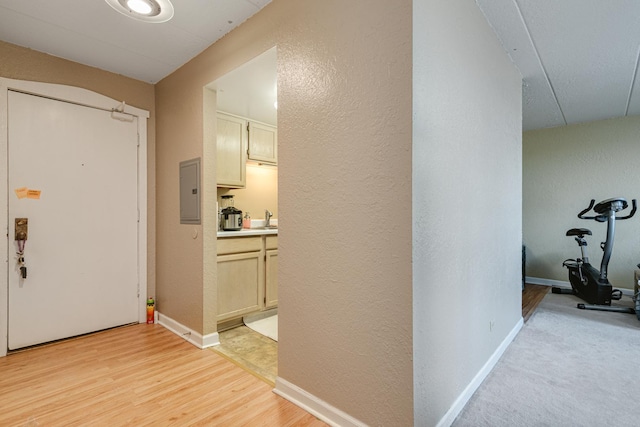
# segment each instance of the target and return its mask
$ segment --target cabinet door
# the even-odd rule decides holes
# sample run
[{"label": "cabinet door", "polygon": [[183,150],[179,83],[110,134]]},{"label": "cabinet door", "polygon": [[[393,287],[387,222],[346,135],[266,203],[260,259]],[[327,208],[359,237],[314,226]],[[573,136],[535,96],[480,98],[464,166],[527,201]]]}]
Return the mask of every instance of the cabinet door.
[{"label": "cabinet door", "polygon": [[264,272],[263,251],[217,256],[218,278],[218,312],[217,321],[227,320],[248,313],[260,310],[263,297]]},{"label": "cabinet door", "polygon": [[265,275],[266,279],[265,292],[265,308],[269,308],[277,306],[278,302],[278,298],[277,294],[278,286],[277,273],[278,275],[278,250],[266,250]]},{"label": "cabinet door", "polygon": [[277,164],[277,130],[275,127],[253,122],[249,122],[249,142],[248,159],[273,164]]},{"label": "cabinet door", "polygon": [[247,124],[246,120],[218,112],[217,117],[217,187],[244,188],[246,185],[246,177],[245,173],[246,169],[247,133]]}]

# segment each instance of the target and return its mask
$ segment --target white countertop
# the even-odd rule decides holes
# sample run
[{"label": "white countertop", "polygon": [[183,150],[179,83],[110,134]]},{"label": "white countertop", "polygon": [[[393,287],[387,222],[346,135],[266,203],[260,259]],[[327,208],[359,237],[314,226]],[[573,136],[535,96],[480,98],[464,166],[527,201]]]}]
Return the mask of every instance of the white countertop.
[{"label": "white countertop", "polygon": [[251,229],[244,229],[237,231],[217,231],[217,238],[232,237],[243,237],[247,236],[268,235],[278,235],[278,228],[271,229],[257,228]]}]

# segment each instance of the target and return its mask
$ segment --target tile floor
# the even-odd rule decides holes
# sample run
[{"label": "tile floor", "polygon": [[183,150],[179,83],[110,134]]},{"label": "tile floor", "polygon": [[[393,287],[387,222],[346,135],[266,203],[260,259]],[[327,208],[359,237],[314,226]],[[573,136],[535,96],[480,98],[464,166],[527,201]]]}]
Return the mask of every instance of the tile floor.
[{"label": "tile floor", "polygon": [[212,350],[220,354],[258,377],[275,386],[275,379],[277,375],[277,342],[256,332],[245,326],[241,326],[225,331],[219,333],[220,345],[211,348]]}]

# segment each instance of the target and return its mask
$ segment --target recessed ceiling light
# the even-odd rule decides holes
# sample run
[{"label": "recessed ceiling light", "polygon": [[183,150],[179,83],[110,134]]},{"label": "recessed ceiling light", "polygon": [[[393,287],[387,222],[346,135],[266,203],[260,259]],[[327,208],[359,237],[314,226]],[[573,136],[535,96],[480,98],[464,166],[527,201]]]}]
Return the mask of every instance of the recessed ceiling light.
[{"label": "recessed ceiling light", "polygon": [[174,10],[173,6],[169,0],[105,0],[112,8],[124,15],[141,21],[157,23],[165,22],[171,19],[174,14]]},{"label": "recessed ceiling light", "polygon": [[152,6],[156,6],[155,5],[144,0],[126,0],[126,6],[136,13],[149,16],[150,15],[159,13],[159,8],[156,9]]}]

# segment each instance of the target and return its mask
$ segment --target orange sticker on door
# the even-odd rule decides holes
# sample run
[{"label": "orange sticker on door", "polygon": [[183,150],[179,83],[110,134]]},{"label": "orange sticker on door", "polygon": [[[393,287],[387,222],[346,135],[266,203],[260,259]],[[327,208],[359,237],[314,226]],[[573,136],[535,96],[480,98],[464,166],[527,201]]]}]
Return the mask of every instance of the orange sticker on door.
[{"label": "orange sticker on door", "polygon": [[27,193],[27,198],[32,199],[40,199],[41,190],[35,190],[29,189]]},{"label": "orange sticker on door", "polygon": [[14,190],[16,195],[18,199],[22,199],[27,197],[28,193],[28,188],[26,187],[21,187],[23,188],[18,188]]},{"label": "orange sticker on door", "polygon": [[29,189],[26,187],[22,187],[14,190],[15,193],[18,199],[22,199],[26,198],[31,199],[40,199],[41,191],[42,190],[37,190]]}]

